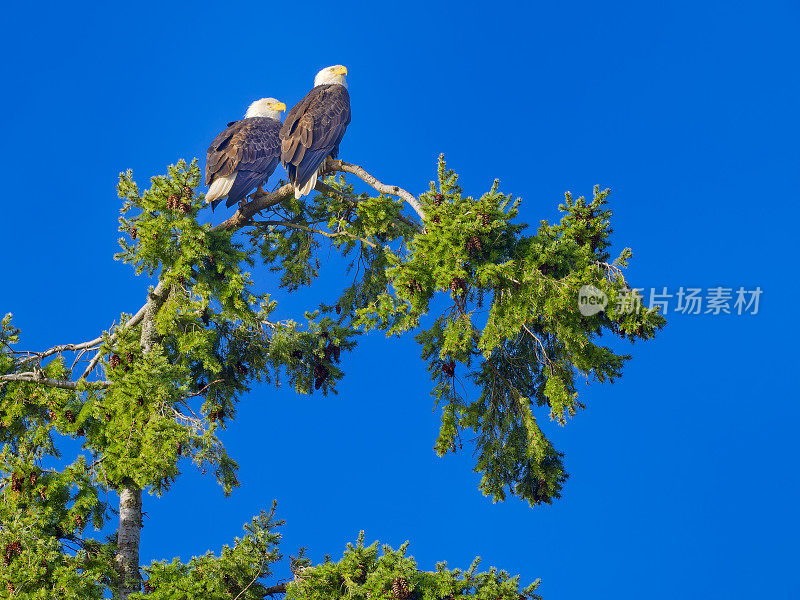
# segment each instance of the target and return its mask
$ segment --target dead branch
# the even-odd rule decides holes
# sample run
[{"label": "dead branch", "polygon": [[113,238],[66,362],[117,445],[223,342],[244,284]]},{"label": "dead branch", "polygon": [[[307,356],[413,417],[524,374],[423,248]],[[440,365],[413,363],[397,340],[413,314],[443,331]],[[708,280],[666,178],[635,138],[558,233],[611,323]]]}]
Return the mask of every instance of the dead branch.
[{"label": "dead branch", "polygon": [[398,196],[408,203],[421,219],[425,219],[425,214],[417,198],[405,190],[397,186],[393,186],[384,184],[361,167],[341,160],[332,159],[328,159],[326,165],[326,171],[337,171],[350,173],[357,176],[380,193]]},{"label": "dead branch", "polygon": [[84,383],[49,378],[44,376],[40,370],[35,372],[28,372],[13,374],[0,375],[0,384],[11,381],[36,383],[46,386],[72,390],[77,390],[81,385],[90,388],[101,389],[109,387],[112,383],[109,381],[104,381],[82,382]]},{"label": "dead branch", "polygon": [[253,221],[250,223],[254,225],[271,226],[280,226],[307,232],[314,234],[318,234],[330,238],[347,237],[361,242],[375,249],[376,244],[366,239],[356,236],[345,231],[341,231],[332,233],[298,224],[285,221],[269,221]]},{"label": "dead branch", "polygon": [[265,588],[264,593],[264,597],[268,596],[272,596],[276,594],[286,594],[286,584],[282,583]]}]

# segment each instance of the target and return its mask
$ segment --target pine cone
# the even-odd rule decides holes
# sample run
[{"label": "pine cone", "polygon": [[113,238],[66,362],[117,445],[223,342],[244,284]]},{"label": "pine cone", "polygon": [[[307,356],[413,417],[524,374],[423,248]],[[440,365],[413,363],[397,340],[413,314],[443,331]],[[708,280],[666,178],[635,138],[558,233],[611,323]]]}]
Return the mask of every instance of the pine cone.
[{"label": "pine cone", "polygon": [[451,281],[449,286],[452,293],[457,296],[466,289],[466,283],[463,278],[459,277],[454,277]]},{"label": "pine cone", "polygon": [[138,231],[137,230],[135,227],[132,227],[129,232],[129,234],[132,240],[134,241],[136,240]]},{"label": "pine cone", "polygon": [[191,205],[188,203],[179,203],[177,206],[178,210],[183,214],[187,214],[191,212]]},{"label": "pine cone", "polygon": [[455,363],[453,359],[451,359],[447,362],[442,364],[441,369],[443,373],[449,377],[454,377],[455,373]]},{"label": "pine cone", "polygon": [[481,221],[482,226],[486,228],[490,227],[493,220],[491,215],[480,210],[477,214]]},{"label": "pine cone", "polygon": [[315,380],[314,385],[315,385],[315,389],[319,389],[328,378],[330,373],[329,369],[323,364],[317,363],[314,368],[314,376]]},{"label": "pine cone", "polygon": [[170,209],[175,209],[179,203],[179,198],[177,194],[173,193],[168,196],[167,204],[167,208]]},{"label": "pine cone", "polygon": [[64,416],[67,421],[72,424],[74,424],[76,420],[74,415],[70,409],[66,409],[64,412]]},{"label": "pine cone", "polygon": [[12,562],[16,555],[20,554],[22,550],[21,544],[18,540],[7,544],[4,549],[3,557],[4,563],[8,566]]},{"label": "pine cone", "polygon": [[183,194],[184,197],[188,198],[192,198],[194,193],[192,188],[188,187],[189,186],[184,186],[182,190]]},{"label": "pine cone", "polygon": [[332,342],[331,341],[325,349],[325,359],[330,361],[331,357],[338,363],[340,359],[340,347]]},{"label": "pine cone", "polygon": [[537,267],[540,272],[545,276],[549,276],[554,272],[555,268],[553,266],[546,264],[544,264]]},{"label": "pine cone", "polygon": [[177,442],[176,445],[176,454],[177,456],[181,456],[183,451],[183,445],[181,442]]},{"label": "pine cone", "polygon": [[482,250],[482,243],[480,237],[475,234],[467,239],[466,244],[466,248],[467,252],[471,255],[475,253],[480,253]]},{"label": "pine cone", "polygon": [[237,362],[236,365],[236,370],[239,375],[246,376],[248,372],[248,369],[241,362]]},{"label": "pine cone", "polygon": [[444,200],[444,195],[440,193],[436,193],[434,196],[434,203],[436,206],[440,206]]},{"label": "pine cone", "polygon": [[414,291],[418,293],[422,293],[422,287],[420,283],[415,279],[411,279],[408,283],[407,285],[410,291]]},{"label": "pine cone", "polygon": [[151,593],[156,590],[155,589],[149,581],[145,581],[143,585],[143,589],[144,593]]},{"label": "pine cone", "polygon": [[13,584],[9,581],[8,583],[7,581],[7,589],[9,593],[9,594],[13,596],[15,593],[15,588]]},{"label": "pine cone", "polygon": [[112,369],[114,369],[121,364],[121,359],[118,354],[113,354],[109,360],[109,364]]},{"label": "pine cone", "polygon": [[48,408],[47,413],[48,417],[48,421],[52,421],[51,422],[56,418],[56,414],[52,408]]},{"label": "pine cone", "polygon": [[360,562],[357,567],[356,572],[354,579],[356,583],[362,584],[366,582],[367,574],[366,566]]},{"label": "pine cone", "polygon": [[409,591],[408,584],[407,580],[403,577],[398,577],[393,580],[392,587],[392,596],[394,600],[404,600],[408,597]]},{"label": "pine cone", "polygon": [[29,482],[31,487],[35,487],[38,477],[38,475],[36,471],[32,471],[29,476]]}]

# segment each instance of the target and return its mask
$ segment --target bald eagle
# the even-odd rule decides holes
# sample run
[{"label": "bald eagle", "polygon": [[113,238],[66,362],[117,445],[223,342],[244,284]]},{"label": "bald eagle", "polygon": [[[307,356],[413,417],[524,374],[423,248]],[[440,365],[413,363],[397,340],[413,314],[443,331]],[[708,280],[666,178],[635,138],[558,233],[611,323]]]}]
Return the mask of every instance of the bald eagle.
[{"label": "bald eagle", "polygon": [[294,187],[296,198],[307,195],[315,186],[319,170],[328,156],[335,158],[346,129],[351,119],[350,100],[345,79],[348,70],[343,66],[337,65],[323,69],[316,75],[313,89],[296,105],[290,110],[280,131],[281,149],[281,160]]},{"label": "bald eagle", "polygon": [[226,129],[217,135],[207,150],[206,175],[206,185],[211,185],[205,199],[215,208],[223,199],[227,198],[226,206],[229,207],[243,200],[253,188],[262,186],[274,171],[280,159],[280,143],[278,135],[281,127],[280,112],[286,109],[285,104],[273,98],[264,98],[254,102],[248,107],[244,119],[229,123]]}]

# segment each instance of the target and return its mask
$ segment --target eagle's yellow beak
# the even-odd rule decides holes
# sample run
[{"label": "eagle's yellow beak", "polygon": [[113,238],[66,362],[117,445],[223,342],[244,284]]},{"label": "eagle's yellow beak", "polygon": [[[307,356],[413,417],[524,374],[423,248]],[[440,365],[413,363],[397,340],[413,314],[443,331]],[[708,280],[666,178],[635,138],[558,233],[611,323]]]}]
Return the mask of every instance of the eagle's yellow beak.
[{"label": "eagle's yellow beak", "polygon": [[278,111],[285,111],[287,107],[286,106],[283,102],[279,102],[272,104],[270,108],[273,110]]},{"label": "eagle's yellow beak", "polygon": [[344,66],[339,66],[341,67],[337,67],[337,68],[334,72],[335,75],[347,75],[347,68]]}]

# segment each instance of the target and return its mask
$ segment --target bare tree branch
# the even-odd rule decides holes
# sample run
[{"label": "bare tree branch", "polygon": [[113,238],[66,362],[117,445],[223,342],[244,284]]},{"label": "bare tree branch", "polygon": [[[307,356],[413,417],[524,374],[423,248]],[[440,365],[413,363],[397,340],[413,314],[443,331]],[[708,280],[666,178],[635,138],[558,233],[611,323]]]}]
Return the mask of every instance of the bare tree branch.
[{"label": "bare tree branch", "polygon": [[16,361],[15,366],[20,366],[28,362],[45,358],[57,353],[68,352],[74,352],[90,348],[97,345],[102,342],[102,338],[96,338],[96,339],[78,344],[67,344],[53,347],[42,352],[28,351],[26,352],[27,356]]},{"label": "bare tree branch", "polygon": [[330,238],[347,237],[361,242],[375,248],[376,244],[366,239],[354,235],[345,231],[341,231],[332,233],[298,224],[285,221],[252,221],[250,224],[268,226],[280,226],[317,234]]},{"label": "bare tree branch", "polygon": [[419,216],[421,219],[425,219],[425,214],[417,198],[405,190],[397,186],[392,186],[384,184],[361,167],[341,160],[332,159],[328,159],[326,165],[326,170],[345,172],[353,174],[357,176],[380,193],[398,196],[408,203]]},{"label": "bare tree branch", "polygon": [[627,289],[631,289],[624,277],[623,271],[615,265],[605,262],[599,261],[595,261],[593,264],[605,270],[608,281],[613,281],[617,279],[623,283]]},{"label": "bare tree branch", "polygon": [[253,584],[258,579],[261,574],[261,570],[263,567],[263,561],[259,564],[259,568],[256,570],[256,574],[252,580],[235,596],[233,600],[238,600],[246,590],[250,588]]},{"label": "bare tree branch", "polygon": [[257,213],[273,206],[292,196],[294,192],[293,186],[287,183],[274,191],[263,195],[259,192],[255,192],[249,196],[250,202],[242,204],[235,214],[226,220],[212,228],[211,231],[235,231],[248,224]]},{"label": "bare tree branch", "polygon": [[[102,353],[98,351],[92,359],[87,367],[81,375],[79,379],[85,379],[97,365],[102,355]],[[130,319],[126,323],[123,327],[126,328],[132,327],[136,325],[144,318],[146,305],[145,305]],[[110,341],[112,344],[117,338],[116,333],[111,335]],[[98,343],[102,342],[102,337],[97,339]]]},{"label": "bare tree branch", "polygon": [[11,381],[22,382],[29,382],[63,389],[76,390],[82,385],[89,388],[106,388],[111,385],[111,381],[97,381],[81,383],[64,380],[60,380],[49,378],[44,376],[40,370],[35,372],[29,372],[13,374],[0,375],[0,384]]},{"label": "bare tree branch", "polygon": [[268,587],[264,591],[264,597],[268,596],[272,596],[276,594],[286,594],[286,584],[282,583]]}]

